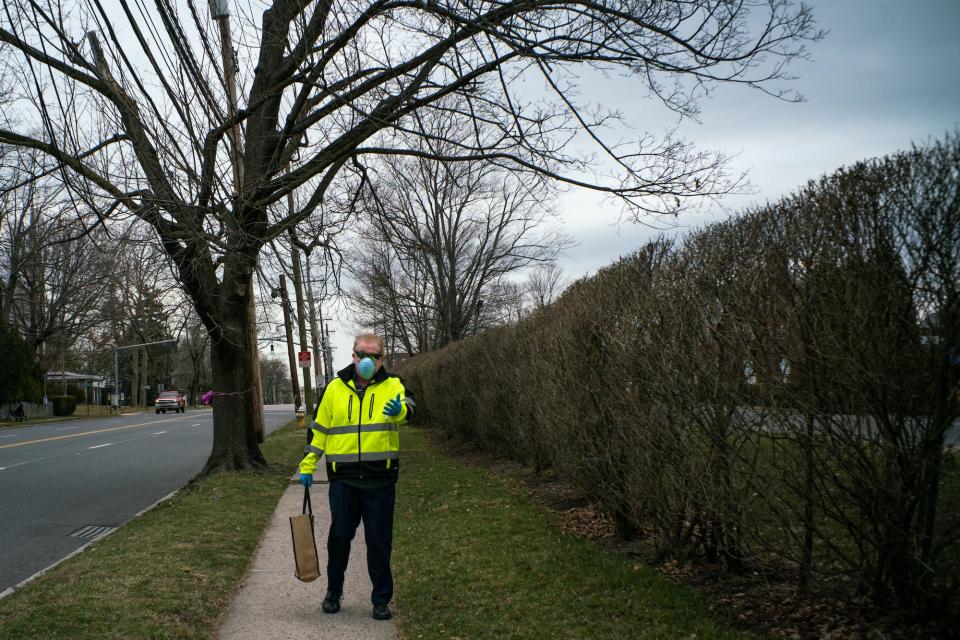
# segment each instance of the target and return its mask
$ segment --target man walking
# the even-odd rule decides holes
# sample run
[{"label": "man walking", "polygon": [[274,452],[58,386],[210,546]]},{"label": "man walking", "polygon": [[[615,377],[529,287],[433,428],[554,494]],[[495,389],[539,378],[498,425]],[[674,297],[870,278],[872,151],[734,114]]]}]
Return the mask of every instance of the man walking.
[{"label": "man walking", "polygon": [[299,466],[301,483],[309,488],[320,457],[326,453],[326,468],[329,480],[329,500],[332,520],[327,543],[328,555],[328,589],[321,608],[326,614],[340,611],[345,573],[349,557],[351,543],[359,523],[363,520],[369,573],[372,583],[373,617],[381,621],[393,617],[388,605],[393,593],[393,582],[390,568],[395,490],[399,469],[399,426],[412,416],[415,406],[413,396],[399,377],[388,373],[383,367],[384,340],[375,334],[363,334],[355,339],[352,357],[353,363],[344,369],[327,385],[317,411],[315,421],[308,430],[308,445]]}]

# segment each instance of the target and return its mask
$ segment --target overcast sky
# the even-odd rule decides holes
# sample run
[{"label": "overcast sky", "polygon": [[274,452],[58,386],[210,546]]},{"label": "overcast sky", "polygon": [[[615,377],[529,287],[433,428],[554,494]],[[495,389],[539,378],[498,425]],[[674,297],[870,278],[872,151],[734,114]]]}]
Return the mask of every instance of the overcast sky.
[{"label": "overcast sky", "polygon": [[[748,171],[755,193],[725,198],[724,207],[736,212],[752,204],[780,198],[805,182],[861,159],[884,155],[942,135],[960,125],[960,0],[917,0],[913,2],[882,0],[831,0],[811,2],[818,26],[829,32],[822,41],[810,44],[811,60],[797,63],[789,70],[798,78],[790,84],[806,96],[806,103],[786,103],[740,87],[721,87],[701,104],[701,123],[684,122],[680,131],[701,148],[722,150],[736,155],[730,166],[736,171]],[[581,240],[565,262],[566,271],[574,277],[589,274],[642,244],[657,232],[636,224],[617,224],[618,208],[606,205],[588,193],[570,193],[562,199],[565,227]],[[702,214],[679,219],[680,231],[727,214],[714,205]],[[634,117],[641,122],[640,107]]]},{"label": "overcast sky", "polygon": [[[798,62],[788,70],[799,78],[788,85],[806,95],[806,103],[787,103],[742,87],[720,87],[701,103],[700,123],[682,122],[680,132],[701,149],[713,149],[736,155],[730,166],[734,172],[747,170],[755,193],[727,198],[722,205],[732,212],[785,195],[801,184],[858,160],[893,153],[960,127],[960,0],[810,0],[818,26],[829,32],[822,41],[809,44],[811,60]],[[568,277],[586,276],[630,252],[659,232],[638,224],[618,223],[619,209],[590,193],[569,192],[558,200],[564,229],[580,241],[562,262]],[[637,101],[625,114],[640,132],[646,122],[669,123],[669,114],[651,101]],[[615,98],[625,90],[623,80],[597,78],[584,85],[600,99],[608,97],[621,107],[630,106]],[[340,368],[348,363],[353,328],[348,318],[340,318],[334,361]],[[728,214],[713,205],[701,213],[680,218],[677,233]]]}]

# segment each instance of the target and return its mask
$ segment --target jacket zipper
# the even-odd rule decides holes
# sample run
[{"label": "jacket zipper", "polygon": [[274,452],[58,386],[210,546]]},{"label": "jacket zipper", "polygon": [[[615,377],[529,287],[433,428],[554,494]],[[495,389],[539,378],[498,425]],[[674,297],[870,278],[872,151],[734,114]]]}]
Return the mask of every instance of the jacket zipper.
[{"label": "jacket zipper", "polygon": [[359,480],[363,479],[361,434],[363,398],[355,389],[360,403],[358,413],[358,427],[357,431],[358,441],[358,463],[360,471]]},{"label": "jacket zipper", "polygon": [[[352,388],[357,396],[360,403],[358,413],[358,426],[357,430],[358,442],[358,463],[360,470],[359,480],[363,480],[362,465],[362,447],[361,438],[362,416],[363,399],[357,391],[356,388]],[[350,401],[348,409],[348,418],[352,419],[352,405],[353,397],[350,397]],[[370,417],[372,420],[373,402],[375,394],[371,394],[370,401]],[[368,385],[365,389],[364,395],[366,395],[366,391],[373,385]]]}]

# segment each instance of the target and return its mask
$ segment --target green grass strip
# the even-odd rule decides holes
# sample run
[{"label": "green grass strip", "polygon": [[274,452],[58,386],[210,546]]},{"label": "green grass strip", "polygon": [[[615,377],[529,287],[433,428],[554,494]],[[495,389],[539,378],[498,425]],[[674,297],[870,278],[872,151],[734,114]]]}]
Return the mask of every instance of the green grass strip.
[{"label": "green grass strip", "polygon": [[626,558],[604,550],[582,538],[562,533],[545,508],[531,500],[515,482],[459,462],[430,448],[420,428],[406,428],[402,440],[403,469],[398,489],[394,565],[397,604],[404,638],[411,640],[589,638],[593,640],[664,638],[728,639],[757,637],[733,630],[694,590],[674,583],[647,566],[634,567]]},{"label": "green grass strip", "polygon": [[[545,509],[532,501],[511,481],[454,460],[430,448],[420,429],[410,428],[404,432],[404,471],[399,485],[394,562],[398,611],[406,639],[619,638],[752,638],[730,629],[693,590],[674,584],[646,566],[635,570],[628,561],[577,537],[561,533]],[[264,473],[217,474],[193,485],[0,602],[0,638],[93,639],[211,638],[289,479],[291,460],[298,459],[303,432],[288,427],[270,436],[262,448],[272,467]]]},{"label": "green grass strip", "polygon": [[271,434],[261,448],[271,466],[265,472],[221,473],[207,478],[189,487],[0,602],[0,638],[89,639],[186,639],[211,637],[220,616],[244,574],[263,531],[284,490],[303,443],[303,431],[288,427]]}]

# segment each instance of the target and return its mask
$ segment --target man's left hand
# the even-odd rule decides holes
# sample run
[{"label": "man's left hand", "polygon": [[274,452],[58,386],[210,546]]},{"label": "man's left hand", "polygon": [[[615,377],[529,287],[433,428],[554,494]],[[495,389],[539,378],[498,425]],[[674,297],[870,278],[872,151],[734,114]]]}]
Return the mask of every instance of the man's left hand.
[{"label": "man's left hand", "polygon": [[383,414],[390,417],[398,416],[402,410],[402,404],[400,400],[400,394],[398,393],[395,398],[392,399],[387,402],[383,411]]}]

